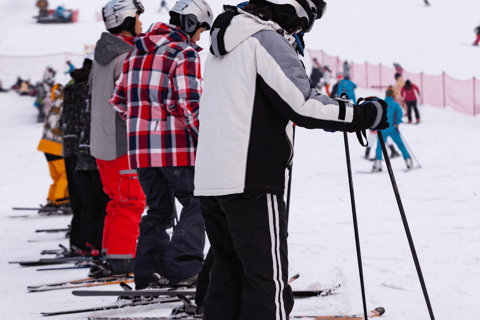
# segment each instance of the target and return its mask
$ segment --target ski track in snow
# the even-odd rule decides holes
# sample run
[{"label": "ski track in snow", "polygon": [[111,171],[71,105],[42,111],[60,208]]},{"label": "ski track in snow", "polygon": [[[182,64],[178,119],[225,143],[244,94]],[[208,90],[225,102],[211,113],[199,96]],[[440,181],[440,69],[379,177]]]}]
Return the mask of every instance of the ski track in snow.
[{"label": "ski track in snow", "polygon": [[[420,125],[401,125],[400,129],[423,168],[406,173],[402,158],[393,159],[392,164],[436,319],[476,319],[476,304],[480,295],[480,223],[478,214],[480,206],[480,153],[476,139],[480,133],[480,117],[473,118],[448,109],[420,106],[422,121]],[[45,272],[6,263],[10,261],[39,259],[42,249],[56,249],[59,243],[68,244],[59,234],[34,233],[36,229],[63,228],[69,224],[71,217],[38,218],[35,213],[12,211],[13,206],[37,206],[44,203],[51,180],[44,155],[36,150],[44,125],[35,123],[37,111],[33,106],[34,99],[10,93],[0,93],[0,177],[0,253],[2,257],[0,294],[2,317],[10,319],[41,319],[40,311],[55,311],[107,305],[116,302],[114,297],[75,297],[67,290],[28,294],[26,286],[86,277],[86,269]],[[343,140],[343,134],[297,128],[289,231],[290,275],[300,273],[301,277],[291,284],[294,289],[325,288],[341,284],[335,295],[297,300],[292,314],[321,315],[362,312],[362,305]],[[480,2],[468,0],[431,0],[432,7],[424,9],[422,0],[371,1],[338,0],[329,2],[328,13],[306,38],[307,47],[355,61],[388,64],[398,60],[407,71],[437,74],[443,71],[462,79],[480,75],[477,62],[479,49],[464,45],[474,40],[473,28],[477,25]],[[421,320],[429,318],[385,164],[383,173],[374,175],[355,173],[370,170],[373,163],[362,159],[365,150],[357,143],[355,135],[349,134],[354,185],[363,261],[368,310],[380,306],[387,308],[383,318],[394,320],[406,319]],[[13,31],[0,35],[0,54],[25,55],[64,52],[82,52],[84,44],[94,44],[103,30],[103,22],[95,22],[95,12],[102,7],[97,0],[67,3],[68,8],[80,9],[80,22],[74,25],[37,26],[30,17],[38,13],[31,0],[5,0],[0,3],[0,25]],[[55,317],[54,319],[85,319],[89,316],[167,316],[174,304],[170,304]],[[160,1],[144,1],[148,12],[142,16],[145,31],[153,21],[168,19],[166,14],[155,14]],[[222,1],[210,1],[216,15],[220,13]],[[358,90],[356,96],[379,95],[376,91]],[[204,34],[200,44],[208,49],[208,37]],[[7,216],[25,214],[32,217],[13,219]],[[51,8],[62,2],[51,0]]]}]

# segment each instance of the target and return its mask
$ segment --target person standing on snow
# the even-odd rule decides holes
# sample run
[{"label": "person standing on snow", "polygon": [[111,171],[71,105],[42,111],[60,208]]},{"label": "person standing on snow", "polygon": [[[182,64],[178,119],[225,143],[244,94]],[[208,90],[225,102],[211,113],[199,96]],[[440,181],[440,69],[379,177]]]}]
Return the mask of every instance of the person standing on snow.
[{"label": "person standing on snow", "polygon": [[311,74],[309,79],[312,84],[314,88],[317,88],[321,79],[323,75],[322,67],[319,63],[316,58],[313,58],[313,64]]},{"label": "person standing on snow", "polygon": [[[400,105],[394,101],[393,94],[394,96],[394,90],[393,86],[389,86],[386,91],[386,96],[385,101],[388,105],[387,111],[388,123],[388,128],[381,131],[382,132],[384,143],[390,135],[391,138],[399,148],[406,162],[407,170],[413,169],[413,165],[412,160],[405,146],[398,130],[398,126],[402,121],[402,111]],[[376,150],[376,159],[372,168],[372,172],[378,172],[382,171],[382,167],[381,163],[382,159],[382,151],[380,142],[378,139]]]},{"label": "person standing on snow", "polygon": [[167,5],[167,2],[164,0],[162,0],[160,6],[160,7],[157,13],[159,13],[164,9],[168,12],[170,11]]},{"label": "person standing on snow", "polygon": [[331,71],[328,65],[325,65],[323,68],[323,75],[321,79],[319,87],[319,92],[324,86],[325,88],[326,95],[330,96],[330,87]]},{"label": "person standing on snow", "polygon": [[419,89],[416,85],[412,84],[410,80],[407,80],[401,90],[401,95],[407,106],[408,110],[408,123],[412,123],[412,118],[411,114],[413,109],[415,113],[416,121],[417,124],[420,123],[420,116],[417,105],[417,98],[415,92],[416,90],[419,95],[420,95],[420,93]]},{"label": "person standing on snow", "polygon": [[200,104],[200,128],[195,175],[195,195],[199,196],[208,236],[215,256],[204,306],[205,320],[226,319],[243,319],[258,320],[287,319],[293,305],[292,291],[288,283],[287,226],[284,200],[285,172],[292,160],[291,134],[293,130],[292,122],[301,127],[353,131],[371,128],[386,128],[386,102],[377,98],[356,106],[342,99],[335,101],[311,88],[304,68],[289,40],[295,32],[309,32],[316,18],[322,17],[326,5],[324,1],[288,0],[279,4],[267,1],[250,2],[243,10],[232,6],[224,6],[224,12],[217,17],[212,28],[210,53],[205,64],[204,89]]},{"label": "person standing on snow", "polygon": [[93,60],[93,53],[83,60],[83,68],[75,69],[70,73],[72,80],[64,89],[64,105],[61,120],[64,135],[62,156],[64,157],[68,182],[69,197],[73,214],[70,235],[70,256],[89,253],[93,256],[98,256],[102,247],[102,240],[100,236],[103,232],[103,220],[106,214],[106,206],[110,198],[105,194],[95,160],[90,161],[91,166],[87,167],[83,165],[85,142],[83,138],[85,126],[89,126],[88,98],[89,87],[88,82]]},{"label": "person standing on snow", "polygon": [[480,42],[480,26],[479,26],[475,28],[476,39],[473,44],[474,46],[478,46]]},{"label": "person standing on snow", "polygon": [[405,84],[405,80],[404,82],[403,77],[400,73],[397,72],[394,76],[394,77],[396,81],[394,89],[394,98],[397,103],[399,103],[404,113],[408,112],[407,111],[407,108],[404,100],[402,97],[401,91]]},{"label": "person standing on snow", "polygon": [[341,80],[337,89],[337,96],[341,96],[342,92],[343,93],[347,94],[348,98],[354,102],[355,103],[356,102],[355,89],[358,86],[353,82],[351,81],[349,76],[345,76],[343,80]]},{"label": "person standing on snow", "polygon": [[[110,103],[128,122],[128,156],[130,169],[137,169],[138,177],[146,196],[146,201],[149,208],[140,225],[140,233],[135,261],[135,283],[137,289],[142,289],[157,283],[151,273],[156,272],[167,279],[165,284],[178,286],[195,284],[197,276],[202,267],[205,241],[205,224],[201,215],[199,199],[193,196],[193,181],[196,149],[199,126],[198,115],[201,90],[201,68],[199,52],[202,49],[195,44],[200,38],[202,32],[211,28],[213,21],[213,12],[205,0],[179,0],[170,12],[170,24],[158,23],[152,25],[147,33],[138,36],[135,41],[136,48],[126,57],[123,72],[112,97]],[[176,217],[175,198],[183,205],[180,219],[174,228],[171,240],[166,230],[173,227],[173,222]]]},{"label": "person standing on snow", "polygon": [[127,154],[127,130],[125,121],[120,116],[109,104],[115,85],[115,81],[120,77],[124,60],[127,55],[134,47],[134,41],[133,37],[142,32],[142,24],[139,19],[139,15],[145,11],[141,2],[137,0],[112,0],[106,4],[102,11],[104,21],[108,33],[103,33],[96,45],[92,70],[90,76],[91,100],[91,137],[90,145],[91,155],[96,158],[99,171],[105,192],[110,198],[105,219],[102,249],[106,255],[107,262],[99,268],[94,267],[90,271],[91,276],[100,277],[112,274],[121,274],[133,272],[137,238],[139,233],[138,226],[145,207],[145,196],[139,183],[135,170],[130,170]]},{"label": "person standing on snow", "polygon": [[67,60],[66,62],[67,66],[68,64],[69,70],[66,71],[65,74],[70,74],[74,69],[75,71],[75,68],[73,64],[72,64],[70,60]]},{"label": "person standing on snow", "polygon": [[51,177],[53,181],[52,185],[50,186],[46,206],[39,210],[39,213],[46,213],[51,212],[51,209],[60,209],[67,213],[71,211],[69,202],[68,183],[64,160],[62,156],[63,142],[63,131],[60,123],[60,119],[63,108],[63,86],[56,84],[52,89],[51,98],[53,102],[53,106],[49,110],[45,119],[45,123],[42,138],[38,146],[38,150],[44,152],[48,163]]}]

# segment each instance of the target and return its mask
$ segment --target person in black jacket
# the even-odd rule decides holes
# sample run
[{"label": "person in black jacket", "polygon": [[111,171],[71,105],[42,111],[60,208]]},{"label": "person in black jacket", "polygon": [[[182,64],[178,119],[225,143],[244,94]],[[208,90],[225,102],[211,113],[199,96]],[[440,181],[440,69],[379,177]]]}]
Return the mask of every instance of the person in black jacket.
[{"label": "person in black jacket", "polygon": [[90,122],[88,106],[88,80],[92,64],[91,55],[84,60],[82,68],[72,70],[71,75],[73,83],[67,85],[64,91],[64,106],[61,119],[64,135],[63,144],[63,154],[67,176],[70,201],[73,213],[70,236],[71,255],[90,253],[95,256],[99,254],[102,245],[103,223],[109,198],[104,191],[96,163],[94,158],[85,154],[85,149],[88,149],[88,141],[85,141],[85,134],[89,135],[90,129]]}]

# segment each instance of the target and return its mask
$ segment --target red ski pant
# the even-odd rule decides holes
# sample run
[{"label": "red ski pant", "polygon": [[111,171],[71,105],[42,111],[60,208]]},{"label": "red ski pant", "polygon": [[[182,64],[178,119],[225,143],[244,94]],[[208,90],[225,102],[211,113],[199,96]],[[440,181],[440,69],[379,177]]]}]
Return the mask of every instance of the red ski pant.
[{"label": "red ski pant", "polygon": [[480,34],[477,34],[477,37],[474,43],[474,45],[478,45],[480,42]]},{"label": "red ski pant", "polygon": [[107,214],[105,218],[104,230],[102,248],[109,259],[130,259],[135,257],[137,239],[139,234],[139,223],[146,204],[145,197],[137,176],[136,171],[129,168],[127,154],[114,160],[108,161],[96,159],[103,186],[105,193],[111,198],[106,207]]}]

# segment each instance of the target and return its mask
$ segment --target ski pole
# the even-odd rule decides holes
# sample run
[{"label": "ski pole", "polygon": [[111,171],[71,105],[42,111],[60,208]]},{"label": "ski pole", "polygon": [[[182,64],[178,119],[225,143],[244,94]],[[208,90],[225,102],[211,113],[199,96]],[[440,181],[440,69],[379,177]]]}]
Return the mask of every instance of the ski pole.
[{"label": "ski pole", "polygon": [[419,168],[422,168],[421,165],[418,160],[415,156],[412,150],[405,139],[403,135],[399,130],[397,127],[397,131],[398,131],[400,135],[402,140],[406,146],[409,152],[409,154],[410,152],[417,163]]},{"label": "ski pole", "polygon": [[[293,160],[293,158],[289,169],[289,177],[287,191],[286,210],[286,214],[287,230],[288,228],[289,214],[290,206],[291,190],[292,180]],[[292,153],[293,151],[294,144],[295,138],[295,126],[293,126],[292,146]]]},{"label": "ski pole", "polygon": [[382,132],[378,130],[378,135],[382,150],[385,158],[386,164],[389,174],[392,185],[399,209],[404,226],[407,237],[417,272],[424,296],[430,316],[431,320],[435,319],[429,298],[427,290],[415,248],[408,224],[403,206],[393,172],[392,168],[383,137]]},{"label": "ski pole", "polygon": [[360,280],[362,295],[364,314],[364,319],[368,319],[366,302],[363,272],[361,253],[359,236],[357,219],[355,201],[352,175],[351,168],[348,138],[347,132],[344,132],[344,137],[346,157],[348,175],[352,210],[354,229],[356,245],[357,256],[359,271]]}]

